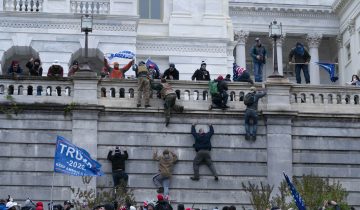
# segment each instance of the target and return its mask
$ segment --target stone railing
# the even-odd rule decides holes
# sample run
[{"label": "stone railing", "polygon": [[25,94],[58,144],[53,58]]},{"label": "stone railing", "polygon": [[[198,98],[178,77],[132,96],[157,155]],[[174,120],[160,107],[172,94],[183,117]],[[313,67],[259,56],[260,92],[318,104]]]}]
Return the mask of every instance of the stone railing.
[{"label": "stone railing", "polygon": [[[137,92],[137,85],[136,80],[124,80],[120,83],[115,81],[107,80],[103,80],[99,83],[98,90],[99,105],[100,104],[113,107],[135,107],[138,93]],[[208,82],[177,81],[171,81],[174,90],[177,94],[179,103],[185,106],[185,108],[196,110],[207,110],[211,102],[211,98],[209,98]],[[229,94],[228,105],[233,109],[244,109],[243,99],[245,94],[249,91],[249,86],[245,83],[230,83],[228,94]],[[158,99],[156,93],[153,91],[151,104],[162,107],[162,101]],[[260,104],[262,104],[261,100]]]},{"label": "stone railing", "polygon": [[[22,103],[54,103],[67,104],[72,102],[73,90],[73,83],[70,79],[53,80],[46,78],[42,78],[34,77],[13,79],[9,77],[0,77],[0,95],[8,96],[12,96],[17,102]],[[7,97],[1,97],[0,101],[5,101]]]},{"label": "stone railing", "polygon": [[89,14],[109,14],[110,10],[110,1],[108,0],[97,0],[93,1],[85,0],[71,0],[71,7],[70,5],[71,11],[72,13]]},{"label": "stone railing", "polygon": [[26,12],[41,12],[43,9],[43,0],[4,0],[3,4],[4,8],[5,11],[9,11]]},{"label": "stone railing", "polygon": [[290,101],[292,109],[305,112],[312,112],[314,111],[340,113],[347,113],[358,112],[359,107],[360,97],[359,88],[351,86],[312,86],[292,85],[290,92]]},{"label": "stone railing", "polygon": [[[91,104],[100,105],[107,107],[118,108],[135,108],[137,101],[137,80],[98,80],[97,78],[89,80],[82,78],[80,80],[65,78],[58,80],[54,80],[44,77],[40,78],[36,77],[20,78],[14,79],[10,77],[0,76],[0,95],[12,95],[19,103],[31,103],[38,102],[67,104],[77,100],[74,96],[77,90],[87,90],[87,84],[92,85],[92,92],[86,91],[85,101],[91,98]],[[265,86],[268,91],[268,97],[262,98],[259,104],[259,109],[266,110],[266,109],[273,110],[272,107],[281,107],[276,111],[281,111],[282,106],[287,111],[293,111],[301,113],[325,113],[350,114],[359,112],[360,100],[360,94],[358,88],[347,86],[322,86],[300,85],[288,83],[266,83]],[[178,103],[184,105],[187,110],[207,111],[211,102],[209,95],[207,82],[180,81],[170,81],[178,97]],[[228,104],[230,107],[229,111],[237,111],[246,109],[243,100],[245,95],[249,90],[249,84],[245,83],[232,83],[229,83],[229,95]],[[157,97],[156,92],[152,93],[151,105],[155,108],[162,109],[163,101]],[[76,90],[76,84],[85,84],[82,88]],[[84,96],[83,92],[78,92],[78,96]],[[1,97],[0,102],[6,100],[5,97]]]}]

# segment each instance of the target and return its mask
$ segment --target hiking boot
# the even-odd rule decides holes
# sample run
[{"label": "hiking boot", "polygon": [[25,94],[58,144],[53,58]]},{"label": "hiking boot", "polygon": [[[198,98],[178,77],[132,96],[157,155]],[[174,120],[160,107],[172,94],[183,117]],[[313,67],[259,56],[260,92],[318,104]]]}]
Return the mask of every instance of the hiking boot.
[{"label": "hiking boot", "polygon": [[199,177],[190,177],[191,180],[195,181],[199,181]]},{"label": "hiking boot", "polygon": [[182,113],[183,113],[184,109],[184,106],[180,106],[179,112]]},{"label": "hiking boot", "polygon": [[141,104],[137,104],[138,109],[140,106],[141,108]]},{"label": "hiking boot", "polygon": [[215,176],[214,179],[216,181],[220,180],[219,179],[218,176]]},{"label": "hiking boot", "polygon": [[256,136],[254,135],[255,136],[251,136],[251,140],[254,141],[256,140]]},{"label": "hiking boot", "polygon": [[157,190],[157,193],[161,194],[164,193],[164,189],[165,188],[161,187]]},{"label": "hiking boot", "polygon": [[169,124],[168,120],[165,124],[165,125],[167,128]]},{"label": "hiking boot", "polygon": [[145,108],[152,107],[149,105],[145,105]]},{"label": "hiking boot", "polygon": [[250,140],[250,135],[246,134],[245,137],[246,140]]}]

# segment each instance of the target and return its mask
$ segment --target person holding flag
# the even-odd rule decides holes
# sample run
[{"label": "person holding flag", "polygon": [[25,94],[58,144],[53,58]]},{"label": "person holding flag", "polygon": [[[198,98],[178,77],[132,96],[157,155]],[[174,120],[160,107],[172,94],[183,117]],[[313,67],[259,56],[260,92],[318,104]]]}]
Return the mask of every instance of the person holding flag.
[{"label": "person holding flag", "polygon": [[119,64],[118,62],[114,62],[114,68],[111,68],[109,64],[108,65],[108,61],[105,57],[104,59],[104,70],[106,69],[107,72],[111,72],[109,74],[109,78],[112,79],[124,79],[125,77],[125,72],[129,70],[130,68],[134,63],[134,59],[131,60],[128,64],[121,68],[119,68]]}]

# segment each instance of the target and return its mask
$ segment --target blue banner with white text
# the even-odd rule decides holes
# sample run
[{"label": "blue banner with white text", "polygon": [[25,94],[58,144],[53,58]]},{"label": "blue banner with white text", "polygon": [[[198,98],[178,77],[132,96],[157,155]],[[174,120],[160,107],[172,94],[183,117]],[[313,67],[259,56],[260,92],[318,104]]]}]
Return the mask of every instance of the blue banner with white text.
[{"label": "blue banner with white text", "polygon": [[54,162],[54,171],[56,172],[63,173],[75,176],[101,176],[104,174],[101,170],[101,164],[91,158],[90,154],[85,150],[76,146],[69,141],[63,137],[57,135],[57,139],[56,148]]}]

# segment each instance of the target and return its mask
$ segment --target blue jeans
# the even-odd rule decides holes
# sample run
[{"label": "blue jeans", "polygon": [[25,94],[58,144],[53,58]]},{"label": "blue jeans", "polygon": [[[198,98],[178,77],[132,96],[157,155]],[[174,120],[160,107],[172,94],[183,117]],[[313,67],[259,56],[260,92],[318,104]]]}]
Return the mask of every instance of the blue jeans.
[{"label": "blue jeans", "polygon": [[262,82],[263,66],[265,64],[261,63],[254,62],[254,72],[255,82]]},{"label": "blue jeans", "polygon": [[169,177],[165,177],[163,176],[159,173],[157,173],[153,178],[153,182],[157,188],[163,187],[164,189],[164,196],[169,195],[170,178]]},{"label": "blue jeans", "polygon": [[[252,109],[246,109],[245,114],[245,125],[246,135],[252,136],[256,136],[257,130],[257,126],[258,118],[257,111]],[[251,122],[252,120],[252,124]]]},{"label": "blue jeans", "polygon": [[308,66],[307,64],[296,64],[295,67],[296,80],[298,84],[301,84],[301,77],[300,72],[301,74],[301,68],[303,71],[303,75],[304,73],[305,80],[307,84],[310,83],[310,77],[309,73]]},{"label": "blue jeans", "polygon": [[121,181],[124,181],[126,184],[128,180],[128,174],[127,174],[123,171],[113,171],[113,177],[114,187],[118,186],[119,184],[120,186]]}]

